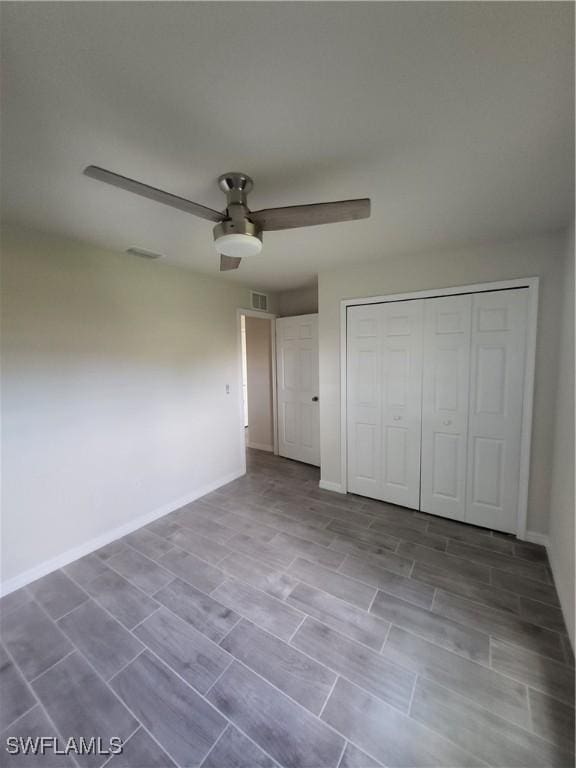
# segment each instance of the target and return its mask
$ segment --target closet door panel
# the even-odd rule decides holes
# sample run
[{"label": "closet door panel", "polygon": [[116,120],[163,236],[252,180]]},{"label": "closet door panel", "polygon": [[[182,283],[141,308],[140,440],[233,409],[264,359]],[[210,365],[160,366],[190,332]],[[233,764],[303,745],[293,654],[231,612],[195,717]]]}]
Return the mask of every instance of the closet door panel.
[{"label": "closet door panel", "polygon": [[419,508],[420,492],[422,361],[423,300],[407,301],[381,304],[381,365],[383,438],[382,447],[382,498],[387,501],[415,509]]},{"label": "closet door panel", "polygon": [[348,488],[351,492],[376,498],[380,498],[381,472],[381,453],[380,449],[382,429],[380,365],[380,305],[369,305],[349,308],[347,318],[347,361],[348,475]]},{"label": "closet door panel", "polygon": [[472,302],[471,375],[469,427],[467,522],[509,532],[516,532],[525,360],[525,333],[527,310],[527,289],[474,294]]},{"label": "closet door panel", "polygon": [[348,450],[348,489],[355,493],[417,509],[419,505],[420,483],[422,315],[423,311],[422,300],[350,307],[348,311],[347,324],[348,375],[347,390]]},{"label": "closet door panel", "polygon": [[430,513],[461,520],[465,520],[468,426],[469,372],[472,296],[462,295],[424,300],[424,352],[423,375],[421,495],[421,509]]}]

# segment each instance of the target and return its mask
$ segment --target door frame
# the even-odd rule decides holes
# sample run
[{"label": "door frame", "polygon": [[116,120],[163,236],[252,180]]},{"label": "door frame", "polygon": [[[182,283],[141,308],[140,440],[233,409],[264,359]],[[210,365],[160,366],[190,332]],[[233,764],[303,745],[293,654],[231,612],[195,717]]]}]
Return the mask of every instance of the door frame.
[{"label": "door frame", "polygon": [[477,283],[468,285],[367,297],[342,299],[340,303],[340,438],[341,464],[341,486],[338,490],[342,493],[348,493],[347,419],[347,307],[359,305],[433,298],[461,294],[469,294],[521,288],[528,288],[528,306],[525,367],[524,374],[524,391],[520,453],[520,464],[516,536],[521,539],[526,539],[532,426],[538,309],[539,277],[530,277],[484,283]]},{"label": "door frame", "polygon": [[271,343],[270,350],[272,374],[272,412],[273,434],[273,455],[278,455],[277,403],[276,362],[276,322],[277,315],[256,310],[237,308],[237,358],[239,387],[238,408],[241,440],[240,441],[241,463],[243,475],[246,471],[246,456],[243,395],[242,388],[243,379],[242,362],[241,317],[246,316],[270,321]]}]

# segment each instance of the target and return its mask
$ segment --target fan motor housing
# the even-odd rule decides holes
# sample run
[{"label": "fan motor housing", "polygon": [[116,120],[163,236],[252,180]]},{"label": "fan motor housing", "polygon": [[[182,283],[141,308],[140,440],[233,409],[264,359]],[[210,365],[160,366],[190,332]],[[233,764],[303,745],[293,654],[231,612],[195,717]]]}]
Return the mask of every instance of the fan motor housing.
[{"label": "fan motor housing", "polygon": [[241,219],[228,219],[221,222],[214,227],[213,232],[214,239],[216,240],[226,235],[244,235],[253,236],[262,242],[262,234],[258,226],[245,217]]}]

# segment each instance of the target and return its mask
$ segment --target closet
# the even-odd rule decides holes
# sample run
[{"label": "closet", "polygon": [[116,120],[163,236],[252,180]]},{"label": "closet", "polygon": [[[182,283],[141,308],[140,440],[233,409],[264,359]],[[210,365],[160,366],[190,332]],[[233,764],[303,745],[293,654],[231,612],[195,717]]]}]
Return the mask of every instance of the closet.
[{"label": "closet", "polygon": [[528,288],[501,290],[350,306],[347,310],[347,445],[348,491],[441,516],[507,532],[516,532],[518,503],[525,368]]}]

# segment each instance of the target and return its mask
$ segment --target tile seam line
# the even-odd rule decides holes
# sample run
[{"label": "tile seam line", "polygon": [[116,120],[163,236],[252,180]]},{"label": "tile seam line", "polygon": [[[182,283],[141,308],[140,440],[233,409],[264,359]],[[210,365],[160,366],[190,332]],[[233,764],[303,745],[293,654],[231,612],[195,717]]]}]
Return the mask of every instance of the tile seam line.
[{"label": "tile seam line", "polygon": [[[327,672],[333,674],[337,677],[341,674],[330,667],[312,656],[292,643],[292,638],[288,641],[261,627],[248,619],[242,618],[232,629],[234,629],[241,621],[245,621],[271,637],[283,643],[289,648],[305,657],[314,664],[320,667]],[[313,710],[307,710],[307,708],[287,693],[279,688],[273,683],[252,667],[241,659],[225,649],[221,648],[231,656],[233,661],[237,661],[248,669],[256,674],[283,694],[297,703],[309,712]],[[352,642],[356,642],[364,648],[371,650],[376,654],[379,653],[372,648],[350,638],[346,638]],[[294,633],[294,637],[304,622],[308,619],[318,620],[311,616],[305,615],[304,620]],[[221,642],[226,638],[223,638]],[[219,642],[219,647],[221,647]]]},{"label": "tile seam line", "polygon": [[[27,688],[31,693],[36,702],[35,706],[39,706],[44,715],[53,728],[55,733],[63,740],[62,734],[49,714],[46,708],[34,689],[28,682],[24,676],[20,668],[9,649],[8,649],[3,642],[3,647],[12,662],[25,681]],[[72,757],[72,761],[74,765],[79,766],[79,764],[73,755]],[[65,655],[69,656],[74,650]],[[39,606],[41,610],[43,610],[41,606]],[[50,621],[53,620],[49,617]],[[15,723],[18,718],[14,721]]]},{"label": "tile seam line", "polygon": [[[418,561],[415,557],[412,561],[410,570],[410,574],[407,576],[403,576],[402,574],[398,574],[386,568],[384,565],[374,563],[375,567],[378,567],[394,575],[398,576],[402,578],[411,578],[419,583],[423,584],[427,584],[427,582],[421,582],[416,578],[412,576],[414,570],[418,562],[421,562],[425,564],[425,561]],[[350,553],[346,553],[343,560],[334,572],[334,573],[338,573],[352,580],[366,585],[374,588],[375,585],[369,583],[350,575],[343,572],[341,570],[349,556],[354,556],[354,554],[350,555]],[[173,545],[173,547],[179,550],[198,558],[209,565],[216,568],[217,566],[216,564],[208,562],[194,553],[188,551],[183,549],[177,545]],[[550,631],[556,632],[560,632],[559,630],[555,630],[550,627],[530,621],[524,617],[523,617],[518,614],[522,620],[527,621],[527,623],[534,624],[534,625]],[[499,610],[495,608],[491,608],[491,606],[486,606],[485,604],[457,594],[459,593],[453,593],[462,599],[468,600],[470,602],[474,602],[475,604],[482,605],[493,610]],[[283,568],[282,572],[287,572],[289,569],[298,558],[306,559],[305,555],[296,555],[291,563]],[[312,544],[322,547],[331,551],[330,549],[330,545],[326,546],[311,541],[306,539],[302,539]],[[308,561],[314,564],[319,565],[328,569],[329,570],[334,570],[328,566],[324,566],[320,563],[316,561]],[[218,565],[227,557],[229,553],[228,553],[218,561]],[[231,548],[235,552],[239,554],[244,554],[239,550]],[[506,590],[501,590],[510,594],[517,594]],[[382,591],[388,591],[380,587],[376,586],[376,587],[376,589],[382,589]],[[540,601],[535,602],[540,602],[544,605],[548,605],[550,604]],[[448,590],[444,590],[441,588],[436,588],[442,591],[450,591]],[[157,563],[160,567],[164,567],[161,563]],[[116,571],[117,573],[125,578],[120,572]],[[515,595],[520,600],[522,596]],[[257,562],[259,562],[255,558],[251,558]],[[156,560],[149,558],[154,562],[156,562]],[[283,533],[281,530],[277,533]],[[163,539],[169,542],[169,539]],[[479,582],[479,584],[484,584],[483,582]],[[250,557],[249,554],[245,556]],[[413,601],[408,600],[409,603]],[[128,546],[132,546],[129,543]],[[134,550],[138,552],[140,550]],[[115,570],[113,567],[112,565],[112,569]],[[550,605],[554,608],[555,606]],[[193,530],[192,528],[188,530]],[[506,611],[502,613],[507,613]],[[299,537],[302,538],[304,537]],[[144,553],[139,553],[142,554]],[[145,556],[147,555],[142,555]],[[407,559],[409,558],[404,558]],[[491,577],[490,580],[491,582]],[[394,593],[389,593],[392,594]]]},{"label": "tile seam line", "polygon": [[[287,603],[285,599],[278,598],[234,576],[227,576],[223,582],[215,587],[208,593],[204,593],[209,597],[223,605],[225,607],[235,611],[242,618],[246,618],[235,609],[225,603],[213,596],[213,593],[223,586],[228,582],[229,583],[239,582],[244,585],[249,587],[263,596],[275,601],[285,607],[290,609],[303,616],[302,622],[306,618],[307,614],[291,605]],[[196,586],[195,589],[199,589]]]},{"label": "tile seam line", "polygon": [[[485,588],[490,587],[497,591],[516,598],[518,602],[523,596],[515,592],[501,587],[497,587],[490,582],[478,582],[471,580],[474,583],[469,586]],[[480,603],[472,598],[456,592],[452,593],[449,587],[436,587],[440,590],[454,594],[462,599],[479,604],[487,608],[491,608],[494,610],[501,610],[492,607],[484,603]],[[560,609],[556,604],[533,600],[548,607]],[[424,561],[414,561],[422,566],[429,565]],[[449,578],[453,580],[451,576],[440,573],[438,575],[444,578]],[[422,581],[416,577],[410,577],[421,583],[428,584],[426,581]],[[514,614],[520,618],[522,618],[519,612]],[[507,611],[502,611],[505,613],[512,613]]]},{"label": "tile seam line", "polygon": [[525,648],[511,640],[503,638],[497,635],[490,634],[489,637],[495,641],[512,647],[513,650],[518,650],[536,656],[541,660],[553,663],[567,670],[571,678],[574,678],[574,668],[565,662],[559,661],[559,660],[545,655],[533,650]]},{"label": "tile seam line", "polygon": [[[527,735],[544,741],[550,744],[552,744],[557,748],[561,746],[557,743],[551,742],[527,728],[511,721],[500,715],[496,714],[486,707],[476,701],[471,700],[459,693],[452,690],[446,686],[436,682],[437,681],[430,681],[435,685],[460,699],[467,701],[471,701],[474,706],[508,724],[517,727]],[[527,715],[529,713],[527,708]]]},{"label": "tile seam line", "polygon": [[[164,564],[160,562],[161,558],[171,553],[175,550],[189,556],[191,556],[199,560],[204,564],[209,566],[217,570],[219,565],[232,551],[228,552],[215,563],[207,560],[194,552],[187,550],[181,546],[173,542],[169,539],[164,538],[163,540],[166,541],[172,545],[171,549],[155,558],[146,555],[130,545],[127,545],[139,553],[146,557],[165,571],[171,574],[173,573]],[[193,529],[185,529],[190,531]],[[128,578],[125,575],[124,578]]]},{"label": "tile seam line", "polygon": [[[159,591],[164,587],[161,587],[153,593],[146,593],[129,579],[114,569],[109,567],[106,562],[104,570],[88,581],[85,587],[80,584],[75,577],[69,574],[66,574],[76,585],[84,590],[89,596],[89,598],[95,601],[100,605],[99,601],[92,593],[88,592],[88,586],[104,575],[107,575],[107,570],[119,577],[137,591],[142,596],[147,599],[156,601],[152,595]],[[113,616],[104,606],[100,606],[108,613]],[[120,622],[128,631],[132,631],[121,622]],[[157,607],[161,607],[159,603]],[[119,619],[115,618],[118,622]],[[80,561],[73,561],[76,562]]]},{"label": "tile seam line", "polygon": [[[531,578],[528,576],[522,576],[512,571],[507,571],[505,568],[469,559],[468,560],[461,556],[448,551],[442,552],[431,547],[411,541],[401,540],[406,543],[422,547],[433,552],[439,553],[453,560],[460,561],[464,563],[471,563],[488,569],[493,568],[499,571],[537,582],[539,584],[545,584],[549,586],[553,586],[550,581],[545,581],[541,579]],[[473,549],[478,549],[482,552],[492,550],[483,550],[472,545],[466,545],[461,542],[454,540],[456,544],[462,544],[465,546],[469,546]],[[514,561],[520,559],[510,557],[511,563],[514,566]],[[520,566],[524,561],[520,560]],[[506,557],[504,554],[502,557]]]},{"label": "tile seam line", "polygon": [[[178,761],[170,754],[168,749],[161,744],[141,721],[134,712],[112,687],[111,683],[115,677],[123,671],[148,650],[161,664],[165,666],[189,688],[204,701],[228,723],[232,722],[213,705],[198,691],[186,681],[151,649],[147,645],[143,644],[143,649],[120,670],[116,673],[108,680],[105,679],[74,643],[72,643],[75,650],[88,665],[106,687],[113,695],[117,699],[148,734],[159,747],[171,757],[178,766]],[[101,608],[114,618],[112,614],[103,606]],[[207,753],[202,758],[202,762],[206,757]],[[139,638],[135,635],[134,637],[141,642]],[[228,666],[235,660],[233,658]],[[247,734],[243,734],[248,738]]]},{"label": "tile seam line", "polygon": [[[347,680],[351,684],[377,701],[383,703],[393,709],[401,715],[428,732],[441,739],[472,758],[479,759],[487,766],[489,765],[480,757],[459,745],[451,739],[440,732],[414,718],[409,712],[403,712],[387,702],[385,702],[351,681]],[[364,748],[358,747],[362,751],[366,751]],[[416,691],[416,683],[413,690]],[[345,739],[350,740],[348,737],[344,736]],[[353,742],[356,747],[357,745]]]},{"label": "tile seam line", "polygon": [[[384,567],[374,564],[374,568],[379,568],[387,573],[404,580],[413,581],[418,584],[426,586],[430,586],[426,582],[422,582],[410,575],[406,576],[399,574]],[[386,592],[388,591],[384,587],[362,580],[343,571],[337,571],[336,573],[364,585]],[[398,598],[401,599],[405,599],[406,602],[414,602],[406,598]],[[414,563],[413,562],[409,571],[413,571]],[[417,602],[413,604],[419,605]]]},{"label": "tile seam line", "polygon": [[7,724],[2,730],[2,732],[5,732],[13,727],[19,720],[27,715],[34,709],[37,707],[42,710],[42,707],[36,699],[33,704],[19,715]]},{"label": "tile seam line", "polygon": [[[417,679],[421,678],[430,682],[466,700],[492,714],[495,714],[484,705],[478,702],[478,700],[469,696],[462,692],[445,684],[439,682],[431,676],[425,671],[416,672],[406,667],[399,665],[401,669],[413,672],[417,678],[415,682],[410,701],[410,707],[413,700]],[[486,671],[496,673],[505,679],[522,687],[528,690],[530,686],[520,681],[518,681],[490,668],[485,667],[472,660],[467,660],[472,663],[476,664]],[[509,719],[501,714],[496,714],[496,716],[508,723],[519,727],[523,727],[518,723]]]},{"label": "tile seam line", "polygon": [[225,733],[229,730],[231,724],[227,724],[226,726],[216,740],[207,753],[204,757],[199,765],[199,768],[202,768],[205,762],[211,754],[223,737]]},{"label": "tile seam line", "polygon": [[[367,608],[364,607],[350,601],[333,593],[329,592],[313,583],[307,581],[303,578],[292,573],[287,574],[293,576],[301,583],[309,587],[313,588],[341,601],[348,604],[350,606],[369,615],[375,615],[369,613]],[[363,584],[361,585],[368,587],[371,585],[367,585],[357,582]],[[335,574],[339,575],[343,576],[343,574]],[[377,590],[377,588],[369,587]]]},{"label": "tile seam line", "polygon": [[389,625],[387,630],[382,644],[378,652],[382,656],[387,643],[393,627],[394,626],[393,622],[388,622]]},{"label": "tile seam line", "polygon": [[[124,748],[124,744],[129,742],[132,737],[141,729],[145,730],[137,719],[138,725],[130,735],[126,738],[125,742],[122,742],[122,748]],[[110,755],[102,765],[100,768],[105,768],[110,765],[115,755]]]},{"label": "tile seam line", "polygon": [[[368,644],[339,630],[335,629],[324,621],[313,614],[305,613],[305,620],[310,619],[317,622],[322,624],[332,631],[337,633],[341,635],[350,641],[362,646],[362,647],[375,653],[380,653],[380,650],[375,649],[375,647]],[[374,614],[369,614],[361,609],[356,609],[366,614],[367,617],[378,620],[386,624],[390,625],[390,622],[377,616]],[[389,625],[385,633],[385,638],[389,634],[390,626]],[[355,607],[350,604],[346,603],[346,601],[342,601],[348,606]],[[292,645],[292,639],[289,641],[284,641],[291,645]],[[335,597],[327,593],[329,597]],[[304,586],[309,586],[311,585],[304,584]],[[336,599],[341,599],[339,598],[333,598]],[[288,595],[288,600],[290,597]],[[292,603],[287,603],[290,605]],[[294,635],[297,633],[295,631]]]},{"label": "tile seam line", "polygon": [[[391,632],[394,627],[426,642],[441,650],[452,654],[458,658],[475,665],[482,670],[494,673],[506,680],[518,685],[524,686],[535,691],[543,693],[551,698],[571,706],[569,703],[548,692],[541,691],[525,682],[505,673],[491,665],[491,643],[489,642],[489,659],[490,665],[486,665],[474,659],[469,658],[461,654],[451,650],[410,630],[404,628],[391,622],[389,630],[384,645],[379,653],[384,656],[385,647]],[[445,685],[444,687],[457,693],[459,692]],[[409,669],[397,663],[395,664],[403,669]],[[426,677],[426,673],[418,673],[419,676]],[[457,694],[464,698],[468,698],[465,694]],[[490,642],[493,636],[488,636]]]},{"label": "tile seam line", "polygon": [[[274,688],[278,693],[287,698],[302,710],[306,712],[345,740],[346,740],[346,737],[305,707],[291,697],[261,675],[253,670],[236,657],[232,657],[232,660],[226,669],[235,661],[250,672],[260,678],[264,682]],[[145,652],[148,651],[156,658],[184,683],[189,688],[197,695],[209,704],[211,708],[219,714],[226,720],[243,733],[252,741],[249,736],[242,731],[238,726],[225,715],[218,710],[211,702],[207,700],[205,696],[192,686],[165,662],[151,649],[147,646],[122,669],[125,669]],[[119,672],[112,676],[109,681],[106,681],[87,659],[85,659],[84,654],[73,644],[76,650],[80,655],[88,663],[91,668],[108,689],[109,688],[117,699],[127,708],[135,719],[140,722],[134,713],[116,693],[110,684],[119,673]],[[155,739],[154,739],[164,751],[168,751]],[[218,679],[223,675],[226,670],[224,670],[221,674]],[[214,684],[213,683],[208,690],[211,690]],[[102,609],[109,613],[106,608]],[[141,726],[147,730],[143,724]],[[267,755],[273,759],[271,755]]]},{"label": "tile seam line", "polygon": [[30,686],[35,682],[47,672],[51,670],[55,666],[67,658],[78,650],[74,643],[63,633],[66,638],[72,646],[71,650],[69,651],[63,656],[45,669],[33,678],[28,681]]},{"label": "tile seam line", "polygon": [[[106,688],[115,698],[131,715],[157,744],[164,752],[168,753],[168,752],[145,726],[135,714],[118,695],[109,683],[86,657],[82,651],[77,647],[75,643],[69,640],[73,646],[74,650],[86,663]],[[125,669],[130,664],[134,662],[141,654],[145,652],[146,648],[139,652],[123,669]],[[107,609],[102,606],[102,609],[107,613],[114,618]],[[50,618],[41,605],[39,605],[40,609]],[[51,717],[49,722],[53,722]],[[115,675],[110,678],[111,681]],[[103,768],[102,765],[97,768]],[[63,659],[58,660],[63,662]],[[55,730],[59,733],[58,729]],[[71,654],[67,654],[69,657]]]},{"label": "tile seam line", "polygon": [[345,738],[343,746],[338,759],[336,763],[335,764],[336,768],[340,768],[341,763],[343,759],[344,753],[346,749],[348,744],[348,740],[346,739]]},{"label": "tile seam line", "polygon": [[[381,589],[379,587],[359,579],[344,572],[339,570],[344,564],[345,561],[335,570],[316,561],[308,560],[304,555],[298,555],[295,559],[305,560],[308,563],[318,567],[323,568],[333,574],[339,576],[344,577],[349,580],[372,588]],[[410,577],[399,574],[386,568],[382,565],[375,564],[374,562],[373,567],[378,568],[400,578],[409,579]],[[346,557],[350,556],[350,553],[346,553]],[[369,560],[369,565],[371,564]]]},{"label": "tile seam line", "polygon": [[[391,627],[394,626],[432,644],[433,645],[441,649],[455,654],[457,656],[472,661],[472,659],[461,653],[441,645],[423,634],[420,634],[412,628],[408,629],[402,625],[381,617],[377,617],[389,623]],[[489,641],[490,635],[480,632],[477,630],[470,630],[475,633],[482,636]],[[479,662],[475,662],[487,669],[488,667]],[[464,629],[469,630],[469,628],[464,626]],[[445,617],[438,616],[438,618],[443,618]]]},{"label": "tile seam line", "polygon": [[[49,614],[51,619],[56,623],[65,618],[82,606],[92,597],[83,589],[82,589],[83,594],[85,595],[85,599],[63,614],[59,616],[54,617]],[[41,602],[31,593],[32,600],[39,604]],[[80,588],[75,581],[74,584]],[[65,574],[69,579],[72,578]],[[61,569],[57,569],[56,573],[57,572]]]},{"label": "tile seam line", "polygon": [[[135,585],[131,581],[121,574],[115,571],[113,572],[117,573],[122,578],[123,578],[136,588],[144,595],[149,598],[155,599],[154,596],[157,592],[161,591],[164,587],[160,587],[160,589],[150,595],[146,593],[141,590]],[[376,618],[382,618],[380,617],[373,613],[370,613],[369,609],[360,608],[360,607],[352,603],[347,603],[349,602],[345,600],[342,602],[345,602],[361,611],[365,612],[368,615],[372,616],[376,616]],[[303,623],[304,619],[308,616],[310,615],[298,609],[297,609],[289,603],[287,602],[288,594],[287,598],[280,600],[277,598],[273,598],[280,601],[278,602],[284,602],[292,608],[293,608],[301,613],[303,613],[304,618],[301,623]],[[478,633],[481,634],[486,634],[487,636],[491,636],[487,633],[481,632],[481,631],[460,622],[455,622],[457,623],[461,626],[468,630],[468,629]],[[243,582],[241,583],[245,583],[250,587],[260,592],[260,593],[269,597],[273,597],[274,596],[270,595],[257,587],[255,587],[248,582],[245,582],[241,579],[236,579]],[[392,593],[388,592],[385,590],[377,587],[376,592],[373,598],[372,599],[371,604],[372,606],[374,602],[379,591],[386,592],[384,593],[389,594],[393,597],[397,597]],[[542,656],[546,659],[550,659],[555,662],[559,664],[564,664],[558,660],[551,657],[545,656],[534,651],[530,651],[530,649],[523,649],[529,651],[527,652],[537,653],[537,655]],[[204,590],[198,590],[198,587],[182,578],[182,577],[175,575],[172,581],[179,578],[180,579],[194,588],[201,592]],[[331,593],[327,592],[320,587],[316,587],[318,586],[312,584],[312,585],[308,584],[308,586],[310,586],[315,589],[317,589],[323,593],[328,595],[332,597],[336,597]],[[447,618],[451,621],[454,621],[454,619],[449,619],[449,617],[445,617],[440,614],[435,613],[433,610],[433,606],[429,607],[431,608],[425,609],[425,608],[422,610],[427,610],[434,614],[443,618]],[[421,637],[429,642],[431,642],[435,645],[440,648],[444,648],[441,646],[425,637],[426,636],[417,635],[416,633],[412,633],[412,634],[416,634],[416,636]],[[345,575],[346,574],[340,574],[336,571],[333,571],[334,574],[346,576],[346,578],[350,578],[352,582],[353,581],[358,581],[354,579]],[[435,590],[433,602],[434,603],[435,598],[438,591],[438,590],[442,591],[444,591],[439,588],[435,588]],[[467,601],[476,605],[484,605],[471,600],[467,600]],[[420,608],[423,606],[419,606],[419,605],[408,600],[407,602]],[[77,583],[73,577],[69,576],[72,580],[73,581],[81,588],[82,588],[80,584]],[[500,637],[496,635],[495,637],[504,641],[505,642],[510,642],[501,637],[500,639]],[[163,604],[160,604],[155,610],[153,613],[157,611]],[[283,570],[282,572],[286,573],[288,569],[288,567]],[[506,612],[501,612],[499,612],[507,616]],[[243,554],[242,552],[238,551],[236,552],[239,554]],[[259,562],[254,558],[250,558],[256,561],[254,562]],[[210,596],[211,596],[211,593],[204,593]],[[364,645],[361,641],[355,641]],[[286,642],[283,638],[277,638],[282,640]],[[171,582],[167,582],[169,583],[164,586],[168,586]],[[278,637],[271,632],[270,634],[275,635],[273,636]],[[365,646],[372,649],[370,650],[374,650],[369,646]],[[315,565],[319,564],[313,563],[311,564]],[[364,584],[364,582],[357,582],[360,583]],[[52,620],[53,621],[52,617],[48,617]],[[373,586],[371,585],[367,585],[366,583],[366,586]],[[486,607],[490,608],[488,606],[484,606],[482,607]],[[548,630],[553,632],[555,631],[553,630]],[[463,654],[456,654],[460,656]],[[509,678],[514,680],[516,678]],[[247,555],[245,556],[249,557],[251,556]],[[212,564],[208,563],[206,564],[210,565]],[[465,600],[467,599],[465,598],[461,598]],[[179,615],[177,614],[173,614],[177,616]],[[316,618],[313,615],[312,618]],[[142,621],[145,621],[147,617]],[[504,674],[500,672],[499,672],[499,674]],[[338,599],[343,599],[341,598],[335,598]],[[546,630],[547,628],[542,627]],[[399,599],[403,599],[401,598],[396,598]],[[495,609],[490,609],[493,610],[497,610]],[[409,630],[404,630],[407,631],[411,631]],[[295,558],[295,560],[297,559],[299,558]],[[310,562],[312,561],[308,561],[306,562]],[[323,567],[325,566],[321,566],[319,567]],[[326,570],[330,570],[332,569],[328,569]],[[233,577],[231,578],[235,578],[237,577]],[[446,649],[444,650],[448,650],[450,649]],[[91,595],[88,596],[92,597]],[[455,596],[459,597],[458,595]],[[522,649],[522,646],[518,646],[521,647]],[[98,602],[97,599],[96,602]],[[168,610],[170,610],[169,607]],[[306,558],[301,558],[304,559]],[[201,561],[204,562],[206,561]],[[214,567],[216,566],[211,566]],[[292,574],[287,574],[290,575]],[[381,619],[384,620],[386,619]],[[534,625],[537,626],[539,625]],[[497,671],[499,670],[494,670]]]},{"label": "tile seam line", "polygon": [[[572,747],[565,747],[559,742],[553,742],[548,738],[539,734],[534,730],[532,730],[532,734],[551,745],[557,749],[559,748],[574,756],[575,754],[574,742],[572,740]],[[532,727],[534,726],[533,719],[533,713],[532,711],[529,693],[528,694],[529,722]],[[527,691],[534,690],[527,686]],[[559,703],[565,703],[564,701]]]},{"label": "tile seam line", "polygon": [[[175,670],[164,662],[155,652],[148,648],[145,648],[153,655],[189,688],[207,704],[229,724],[241,732],[247,738],[276,763],[279,762],[240,727],[207,698],[208,695],[232,665],[236,663],[271,687],[275,689],[281,696],[286,698],[300,709],[318,720],[339,736],[345,739],[345,737],[325,722],[320,720],[316,715],[276,686],[257,672],[249,667],[239,659],[233,656],[226,668],[211,685],[204,695],[201,693],[180,676]],[[207,758],[205,754],[201,762]]]},{"label": "tile seam line", "polygon": [[[231,658],[231,662],[228,666],[234,661],[236,661],[253,673],[272,686],[281,693],[286,696],[310,713],[311,711],[309,710],[294,699],[291,696],[280,689],[247,664],[237,657],[232,654],[221,646],[221,644],[226,637],[243,621],[245,621],[256,627],[261,631],[286,645],[306,657],[311,661],[320,666],[328,672],[334,673],[334,670],[324,664],[311,656],[304,651],[298,648],[289,641],[262,627],[251,620],[239,614],[239,619],[221,639],[217,643],[207,636],[200,630],[194,627],[194,629],[216,645],[221,650],[228,654]],[[150,650],[164,664],[176,674],[181,677],[173,668],[164,661],[151,649],[144,643],[146,649]],[[303,613],[303,619],[301,624],[295,629],[294,636],[306,619],[310,618],[316,621],[319,621],[309,614]],[[350,637],[351,642],[356,642],[363,647],[377,653],[379,653],[372,648],[364,644],[359,641],[355,641]],[[168,607],[161,604],[160,607],[164,607],[177,618],[183,621],[185,621]],[[195,691],[204,697],[207,695],[208,691],[204,694],[200,694],[200,692],[192,686],[188,682],[181,678],[185,683]],[[224,673],[225,669],[218,677],[218,680]],[[212,688],[216,681],[211,684],[209,690]],[[138,640],[139,638],[135,635]]]},{"label": "tile seam line", "polygon": [[[552,633],[558,636],[558,639],[561,641],[563,633],[562,632],[530,621],[520,615],[494,608],[454,593],[455,594],[448,592],[450,597],[455,597],[468,603],[472,603],[473,606],[478,606],[484,609],[497,612],[499,614],[504,618],[509,618],[511,617],[542,630]],[[458,623],[463,623],[448,616],[444,616],[431,608],[430,610],[437,615],[442,616]],[[447,592],[447,591],[438,586],[435,592]],[[565,659],[564,649],[562,647],[563,658]],[[558,662],[566,665],[566,661],[562,662]],[[499,635],[494,635],[495,637],[499,637]],[[435,593],[434,600],[436,597]]]},{"label": "tile seam line", "polygon": [[[128,629],[126,626],[127,631],[135,635],[135,637],[139,637],[135,634],[135,630],[142,626],[148,619],[152,617],[160,611],[164,606],[160,603],[150,614],[136,624],[132,628]],[[115,620],[119,621],[118,619]]]},{"label": "tile seam line", "polygon": [[[169,571],[153,559],[143,554],[138,550],[127,544],[128,550],[138,555],[146,560],[151,564],[160,569],[168,575],[172,573]],[[105,561],[105,565],[115,571],[119,575],[134,584],[131,578],[128,577],[116,568],[114,566],[111,561],[123,553],[121,552]],[[140,588],[143,593],[150,596],[151,593],[146,592]]]}]

